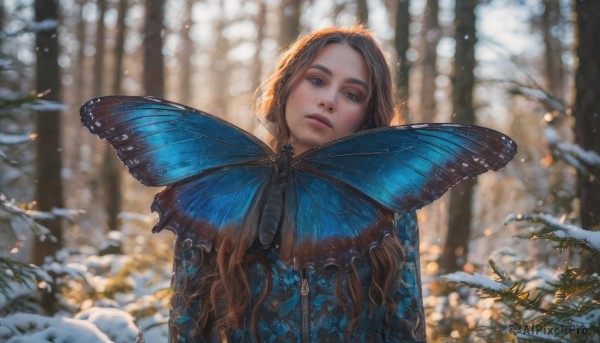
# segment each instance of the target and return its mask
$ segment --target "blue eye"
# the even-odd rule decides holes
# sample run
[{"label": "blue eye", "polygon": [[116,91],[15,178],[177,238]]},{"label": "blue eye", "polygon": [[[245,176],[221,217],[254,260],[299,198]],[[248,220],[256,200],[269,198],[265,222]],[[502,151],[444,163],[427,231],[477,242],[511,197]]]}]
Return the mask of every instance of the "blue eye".
[{"label": "blue eye", "polygon": [[362,100],[361,94],[360,96],[359,94],[352,92],[346,92],[345,94],[348,99],[354,102],[361,102]]},{"label": "blue eye", "polygon": [[322,79],[314,77],[311,77],[307,80],[316,86],[322,86],[324,85],[324,81]]}]

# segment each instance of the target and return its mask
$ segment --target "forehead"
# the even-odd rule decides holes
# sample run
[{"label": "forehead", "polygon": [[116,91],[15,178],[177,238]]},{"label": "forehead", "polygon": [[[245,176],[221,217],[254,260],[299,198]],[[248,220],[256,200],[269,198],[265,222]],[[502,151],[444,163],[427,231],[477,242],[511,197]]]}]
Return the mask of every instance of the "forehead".
[{"label": "forehead", "polygon": [[332,43],[323,47],[309,66],[316,65],[321,65],[326,67],[334,73],[347,78],[353,78],[358,79],[366,83],[369,78],[368,68],[364,57],[360,52],[349,45],[345,43]]}]

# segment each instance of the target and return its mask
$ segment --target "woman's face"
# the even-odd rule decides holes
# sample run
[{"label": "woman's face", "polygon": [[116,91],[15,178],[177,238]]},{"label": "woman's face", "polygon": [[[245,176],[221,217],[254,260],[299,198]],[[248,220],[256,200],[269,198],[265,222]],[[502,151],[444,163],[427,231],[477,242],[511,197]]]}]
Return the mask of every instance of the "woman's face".
[{"label": "woman's face", "polygon": [[356,132],[364,121],[366,115],[365,110],[368,99],[368,71],[366,63],[361,54],[347,44],[333,43],[324,47],[304,72],[296,78],[290,90],[286,103],[285,116],[287,124],[291,132],[290,142],[294,147],[294,153],[297,155],[309,149],[338,138],[344,137]]}]

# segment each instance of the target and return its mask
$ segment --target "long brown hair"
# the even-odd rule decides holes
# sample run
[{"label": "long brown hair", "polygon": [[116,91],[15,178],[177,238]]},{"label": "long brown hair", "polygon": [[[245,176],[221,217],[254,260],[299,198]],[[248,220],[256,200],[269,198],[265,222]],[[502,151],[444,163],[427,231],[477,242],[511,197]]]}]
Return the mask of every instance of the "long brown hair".
[{"label": "long brown hair", "polygon": [[[254,230],[225,230],[214,243],[217,253],[201,251],[203,274],[199,289],[186,299],[186,304],[199,300],[202,306],[196,329],[199,335],[208,336],[221,335],[241,326],[245,316],[250,315],[250,325],[255,333],[255,319],[260,306],[271,290],[271,276],[265,251],[251,253],[247,252],[255,240]],[[340,28],[335,27],[316,31],[299,39],[284,53],[270,78],[266,81],[266,87],[257,107],[272,125],[272,147],[276,149],[288,142],[291,133],[285,119],[285,103],[294,81],[306,70],[322,48],[329,44],[344,43],[357,50],[364,58],[368,68],[370,89],[366,107],[367,118],[360,130],[389,126],[395,115],[391,74],[384,55],[370,32],[360,27]],[[403,248],[396,237],[386,236],[378,246],[371,249],[366,257],[370,261],[371,281],[365,295],[355,265],[351,264],[347,271],[337,270],[336,297],[349,313],[350,321],[348,332],[356,327],[366,295],[369,300],[371,314],[376,306],[386,305],[388,315],[394,312],[397,306],[390,294],[404,259]],[[265,286],[250,312],[251,292],[246,270],[250,263],[262,263],[266,274]],[[347,289],[342,286],[345,277]]]}]

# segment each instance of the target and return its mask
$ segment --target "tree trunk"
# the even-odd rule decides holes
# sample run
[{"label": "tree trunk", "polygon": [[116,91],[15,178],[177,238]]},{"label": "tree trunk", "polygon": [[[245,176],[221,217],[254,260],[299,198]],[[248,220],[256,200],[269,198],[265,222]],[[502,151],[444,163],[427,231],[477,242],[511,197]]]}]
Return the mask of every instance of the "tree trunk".
[{"label": "tree trunk", "polygon": [[[3,32],[4,26],[4,11],[5,13],[4,7],[4,3],[2,2],[0,2],[0,32]],[[1,50],[2,46],[2,42],[0,39],[0,56],[2,56]]]},{"label": "tree trunk", "polygon": [[365,27],[369,26],[368,25],[369,10],[368,9],[367,0],[356,0],[356,18],[355,20],[357,25],[362,25]]},{"label": "tree trunk", "polygon": [[[36,163],[36,191],[35,197],[39,211],[51,211],[55,208],[63,208],[63,188],[61,176],[62,163],[61,158],[61,115],[59,111],[38,113],[36,119],[37,130],[36,149],[37,154]],[[51,30],[41,31],[36,34],[36,84],[38,91],[51,91],[43,98],[47,100],[60,101],[61,97],[58,42],[58,32],[56,28]],[[39,265],[43,264],[45,257],[54,255],[62,246],[62,220],[58,217],[47,220],[40,220],[41,224],[48,228],[57,241],[46,240],[42,242],[35,239],[33,249],[33,263]],[[38,22],[48,19],[59,20],[58,11],[58,0],[35,0],[35,17]],[[51,292],[45,294],[42,300],[42,306],[47,313],[54,314],[57,309],[57,302],[54,287]]]},{"label": "tree trunk", "polygon": [[291,43],[295,41],[299,35],[300,31],[300,12],[302,4],[302,0],[281,0],[280,11],[280,23],[279,46],[283,50],[287,49]]},{"label": "tree trunk", "polygon": [[266,4],[261,0],[259,12],[256,19],[256,27],[257,31],[256,46],[256,51],[254,57],[253,65],[254,67],[252,77],[253,89],[257,89],[260,87],[262,80],[262,75],[263,71],[262,67],[263,63],[261,57],[262,48],[265,37],[266,16],[267,12]]},{"label": "tree trunk", "polygon": [[[77,57],[74,72],[74,95],[75,103],[79,104],[83,103],[87,96],[84,92],[86,88],[85,57],[84,49],[86,44],[86,22],[83,16],[83,10],[86,3],[86,0],[81,0],[79,3],[79,14],[77,26],[77,38],[78,42]],[[78,164],[81,159],[82,148],[84,145],[84,137],[88,137],[92,135],[84,135],[84,130],[76,130],[74,137],[74,146],[76,150],[75,157],[71,162],[70,169],[80,172]]]},{"label": "tree trunk", "polygon": [[115,45],[115,69],[113,85],[113,94],[121,94],[122,90],[121,88],[123,72],[124,47],[125,43],[126,29],[125,19],[127,15],[128,7],[128,0],[120,0],[119,3],[117,25],[117,31],[118,29],[117,37]]},{"label": "tree trunk", "polygon": [[[107,217],[107,222],[109,230],[118,230],[119,226],[118,220],[118,216],[121,210],[122,199],[121,188],[121,176],[122,164],[118,159],[113,149],[106,143],[102,164],[101,175],[104,197],[104,206]],[[124,46],[126,30],[125,18],[127,13],[128,5],[128,0],[119,0],[119,10],[117,22],[117,26],[118,32],[115,47],[115,63],[113,89],[113,94],[121,94],[122,75],[124,52]]]},{"label": "tree trunk", "polygon": [[164,71],[162,51],[163,10],[164,0],[147,0],[145,25],[144,48],[144,65],[143,78],[144,88],[146,95],[157,96],[155,97],[164,98]]},{"label": "tree trunk", "polygon": [[409,81],[410,63],[407,58],[407,52],[410,47],[409,36],[410,15],[409,10],[410,4],[410,0],[399,0],[397,4],[395,20],[395,47],[397,55],[397,65],[395,81],[396,85],[396,104],[403,116],[408,120],[409,116],[408,97],[409,99]]},{"label": "tree trunk", "polygon": [[[598,101],[598,91],[600,87],[600,51],[598,47],[600,43],[600,1],[575,1],[575,8],[577,20],[576,37],[576,51],[578,58],[578,65],[575,77],[575,86],[576,92],[574,108],[576,143],[584,149],[600,153],[600,101]],[[600,230],[600,177],[589,174],[585,175],[578,173],[578,184],[581,207],[581,224],[583,228],[591,230]],[[600,265],[593,263],[593,259],[583,258],[583,266],[587,271],[600,273]]]},{"label": "tree trunk", "polygon": [[[538,25],[543,38],[544,46],[544,62],[545,90],[549,92],[553,97],[565,104],[564,97],[566,81],[565,80],[564,65],[562,61],[563,48],[561,38],[557,31],[560,27],[562,19],[559,0],[543,0],[544,10],[539,22],[535,21]],[[571,173],[569,168],[565,168],[565,164],[561,161],[556,161],[559,163],[553,163],[547,168],[551,174],[548,181],[545,203],[551,206],[550,209],[555,213],[564,213],[572,211],[573,199],[570,191],[565,192],[565,187],[571,177]],[[572,124],[570,118],[563,112],[553,118],[552,122],[546,125],[552,125],[561,140],[572,141]]]},{"label": "tree trunk", "polygon": [[105,40],[105,34],[104,19],[107,5],[105,0],[98,0],[97,5],[98,15],[98,19],[96,27],[96,49],[94,63],[94,96],[98,97],[104,95],[103,87],[104,81],[104,62]]},{"label": "tree trunk", "polygon": [[227,119],[228,112],[229,88],[229,62],[227,58],[227,54],[230,48],[228,39],[223,34],[224,28],[227,26],[225,12],[225,0],[220,0],[219,4],[221,16],[217,20],[214,30],[215,41],[212,53],[212,78],[214,86],[212,93],[212,112],[217,115]]},{"label": "tree trunk", "polygon": [[[475,124],[475,119],[473,100],[473,90],[475,83],[474,75],[475,59],[475,7],[478,0],[457,0],[455,11],[455,39],[456,43],[453,85],[453,122],[464,124]],[[468,255],[468,245],[470,238],[470,231],[472,208],[473,189],[476,183],[476,178],[462,181],[450,191],[448,232],[441,263],[442,272],[447,273],[462,270]]]},{"label": "tree trunk", "polygon": [[544,0],[544,11],[542,17],[542,32],[545,49],[544,60],[545,58],[545,71],[547,83],[547,87],[554,97],[564,102],[564,87],[565,83],[564,76],[564,71],[562,59],[562,43],[559,36],[553,33],[553,30],[560,25],[561,16],[560,9],[560,4],[558,0]]},{"label": "tree trunk", "polygon": [[122,164],[111,147],[108,145],[104,151],[101,173],[104,197],[104,205],[107,217],[107,223],[110,230],[118,230],[118,216],[121,211],[122,198],[121,189],[121,169],[123,168]]},{"label": "tree trunk", "polygon": [[194,44],[189,34],[193,24],[192,11],[195,0],[186,0],[184,16],[179,34],[182,45],[179,55],[179,67],[181,72],[180,77],[180,88],[179,86],[180,101],[184,104],[189,104],[192,100],[192,85],[191,81],[193,72],[192,67],[191,59],[194,53]]},{"label": "tree trunk", "polygon": [[435,98],[437,69],[436,65],[437,61],[437,47],[440,37],[440,31],[438,19],[439,7],[438,0],[427,0],[423,18],[423,28],[422,33],[423,55],[422,64],[423,64],[420,96],[421,122],[433,122],[436,114],[436,102]]}]

